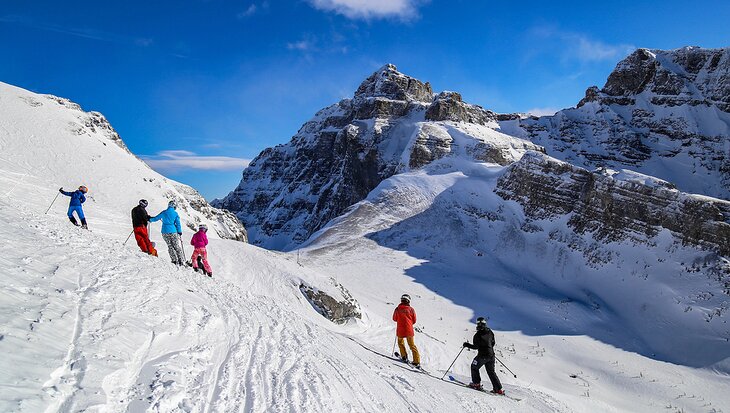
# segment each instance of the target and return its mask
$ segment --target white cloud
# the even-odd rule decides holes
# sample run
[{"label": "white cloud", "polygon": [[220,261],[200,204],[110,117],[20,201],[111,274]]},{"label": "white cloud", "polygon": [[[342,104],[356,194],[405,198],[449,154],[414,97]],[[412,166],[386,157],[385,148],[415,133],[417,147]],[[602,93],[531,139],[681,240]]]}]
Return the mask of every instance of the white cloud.
[{"label": "white cloud", "polygon": [[252,16],[257,12],[258,8],[259,7],[255,4],[251,4],[247,9],[241,12],[237,15],[237,18],[241,19]]},{"label": "white cloud", "polygon": [[221,156],[200,156],[191,151],[179,150],[167,150],[159,152],[155,155],[151,156],[141,156],[142,160],[155,170],[162,173],[171,172],[177,172],[181,170],[192,169],[214,171],[228,171],[241,170],[248,166],[251,160],[247,159]]},{"label": "white cloud", "polygon": [[590,39],[583,35],[575,34],[567,36],[567,40],[573,42],[573,51],[578,59],[584,61],[591,61],[616,60],[622,58],[637,48],[635,46],[627,44],[617,44],[613,45]]},{"label": "white cloud", "polygon": [[561,109],[559,109],[552,107],[545,107],[541,108],[536,108],[528,109],[526,112],[529,114],[540,117],[541,116],[547,116],[554,115],[554,114]]},{"label": "white cloud", "polygon": [[12,24],[27,27],[33,29],[40,30],[72,36],[98,41],[143,47],[148,47],[154,44],[153,39],[144,37],[138,37],[87,28],[78,28],[45,23],[41,21],[37,21],[31,18],[15,15],[8,15],[4,16],[0,16],[0,23]]},{"label": "white cloud", "polygon": [[268,0],[266,0],[259,4],[253,3],[248,6],[245,10],[237,14],[237,19],[244,19],[252,16],[258,13],[264,13],[268,12],[270,6]]},{"label": "white cloud", "polygon": [[334,12],[345,16],[351,19],[366,19],[396,17],[403,19],[408,19],[417,16],[417,6],[426,1],[422,0],[309,0],[309,3],[315,8],[321,10]]},{"label": "white cloud", "polygon": [[587,34],[565,31],[552,27],[536,27],[529,31],[532,36],[533,47],[538,47],[544,51],[549,49],[548,45],[552,44],[553,47],[557,48],[556,52],[565,60],[575,60],[586,63],[605,61],[616,61],[626,56],[636,49],[634,45],[622,43],[612,44],[590,38]]},{"label": "white cloud", "polygon": [[179,157],[192,156],[196,155],[194,152],[185,150],[166,150],[168,151],[164,151],[158,152],[157,156],[168,157],[174,158],[175,157]]}]

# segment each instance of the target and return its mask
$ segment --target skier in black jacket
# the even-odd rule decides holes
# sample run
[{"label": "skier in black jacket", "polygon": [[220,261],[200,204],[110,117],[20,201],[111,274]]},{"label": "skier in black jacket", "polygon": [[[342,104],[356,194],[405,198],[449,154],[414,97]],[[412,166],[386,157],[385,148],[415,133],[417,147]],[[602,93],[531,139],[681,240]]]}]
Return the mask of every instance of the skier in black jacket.
[{"label": "skier in black jacket", "polygon": [[486,366],[485,367],[493,388],[491,392],[498,394],[504,394],[501,383],[495,371],[495,355],[494,351],[495,339],[492,330],[487,327],[486,320],[482,317],[478,317],[476,325],[476,332],[473,338],[473,344],[466,342],[463,343],[463,347],[479,350],[471,365],[471,370],[472,382],[469,387],[479,390],[483,390],[481,383],[481,377],[479,371],[482,366]]},{"label": "skier in black jacket", "polygon": [[148,204],[147,200],[141,199],[139,202],[138,206],[134,207],[131,212],[132,223],[136,241],[142,251],[154,256],[157,256],[157,252],[152,241],[149,238],[147,227],[150,220],[150,217],[145,209]]}]

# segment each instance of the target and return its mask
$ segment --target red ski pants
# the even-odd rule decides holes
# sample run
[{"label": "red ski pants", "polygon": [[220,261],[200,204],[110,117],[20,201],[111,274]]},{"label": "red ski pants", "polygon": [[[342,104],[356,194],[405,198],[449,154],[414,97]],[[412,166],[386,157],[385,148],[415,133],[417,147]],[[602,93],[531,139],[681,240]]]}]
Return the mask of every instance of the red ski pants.
[{"label": "red ski pants", "polygon": [[198,268],[197,257],[201,255],[204,269],[208,274],[212,274],[212,271],[207,259],[207,251],[205,247],[201,248],[195,248],[192,257],[192,265],[194,268]]},{"label": "red ski pants", "polygon": [[147,228],[143,226],[133,228],[136,240],[138,245],[142,251],[152,255],[157,255],[156,251],[151,242],[148,235]]}]

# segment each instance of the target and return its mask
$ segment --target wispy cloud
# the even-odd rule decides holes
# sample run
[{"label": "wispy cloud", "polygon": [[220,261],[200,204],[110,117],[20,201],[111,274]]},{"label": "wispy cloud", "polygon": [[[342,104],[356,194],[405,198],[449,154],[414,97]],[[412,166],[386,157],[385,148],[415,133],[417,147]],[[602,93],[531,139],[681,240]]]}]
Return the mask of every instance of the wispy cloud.
[{"label": "wispy cloud", "polygon": [[[566,60],[573,60],[585,63],[608,61],[615,61],[627,55],[637,48],[633,45],[624,43],[611,44],[592,38],[586,34],[561,30],[554,27],[543,26],[533,28],[528,32],[532,42],[539,46],[544,51],[549,50],[550,53],[558,53],[561,59]],[[552,43],[553,48],[548,46]],[[548,43],[547,48],[545,43]]]},{"label": "wispy cloud", "polygon": [[0,23],[5,23],[18,25],[34,29],[58,33],[92,40],[143,47],[147,47],[153,45],[153,40],[149,38],[129,36],[115,33],[92,29],[68,27],[41,22],[26,17],[15,15],[8,15],[4,16],[0,16]]},{"label": "wispy cloud", "polygon": [[600,41],[590,39],[585,36],[575,34],[566,38],[573,43],[573,51],[579,60],[588,61],[593,61],[616,60],[632,52],[637,47],[627,44],[607,44]]},{"label": "wispy cloud", "polygon": [[287,43],[286,47],[290,50],[307,51],[311,51],[314,47],[314,42],[310,40],[303,40],[305,39],[294,42]]},{"label": "wispy cloud", "polygon": [[242,170],[250,163],[249,159],[220,156],[200,156],[193,152],[184,150],[168,150],[159,152],[155,155],[144,155],[140,158],[157,171],[163,173],[176,172],[189,169],[215,171],[231,171]]},{"label": "wispy cloud", "polygon": [[428,0],[308,0],[313,7],[320,10],[337,13],[345,16],[351,19],[358,19],[397,18],[404,20],[412,19],[418,16],[417,7]]},{"label": "wispy cloud", "polygon": [[528,109],[526,112],[529,114],[540,117],[541,116],[547,116],[554,115],[557,111],[561,110],[560,109],[552,107],[542,107],[540,108],[536,108]]},{"label": "wispy cloud", "polygon": [[260,3],[253,3],[249,5],[246,9],[239,13],[235,16],[239,19],[245,19],[252,16],[256,14],[268,12],[270,6],[268,1],[264,1]]}]

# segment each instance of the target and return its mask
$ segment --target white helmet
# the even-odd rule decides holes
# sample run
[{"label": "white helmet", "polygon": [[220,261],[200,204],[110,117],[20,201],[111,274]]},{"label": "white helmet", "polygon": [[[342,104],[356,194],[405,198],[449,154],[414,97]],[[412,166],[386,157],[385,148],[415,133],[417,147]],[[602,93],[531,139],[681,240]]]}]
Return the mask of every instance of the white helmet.
[{"label": "white helmet", "polygon": [[410,303],[411,299],[410,295],[406,294],[404,294],[401,296],[401,300],[402,302],[404,301],[408,303]]}]

